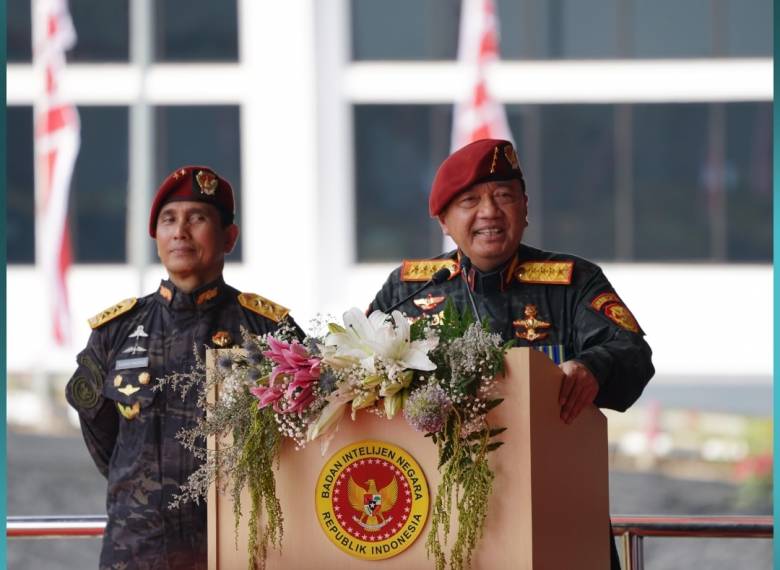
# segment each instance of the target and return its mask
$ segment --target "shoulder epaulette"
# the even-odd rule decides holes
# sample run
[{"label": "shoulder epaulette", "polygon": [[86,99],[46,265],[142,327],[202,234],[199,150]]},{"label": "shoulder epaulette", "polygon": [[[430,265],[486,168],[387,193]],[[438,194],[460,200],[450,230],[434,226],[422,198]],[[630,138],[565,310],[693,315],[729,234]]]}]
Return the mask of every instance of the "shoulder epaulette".
[{"label": "shoulder epaulette", "polygon": [[401,269],[401,281],[408,282],[424,282],[429,281],[436,272],[444,268],[448,268],[454,275],[459,266],[455,259],[423,259],[421,260],[404,260]]},{"label": "shoulder epaulette", "polygon": [[129,311],[137,304],[137,298],[134,297],[123,300],[116,304],[102,311],[88,320],[89,325],[93,330],[98,328],[104,324]]},{"label": "shoulder epaulette", "polygon": [[251,311],[267,318],[275,322],[279,322],[289,313],[289,309],[275,303],[259,295],[251,293],[242,293],[238,295],[238,301],[242,306]]},{"label": "shoulder epaulette", "polygon": [[516,272],[517,280],[523,283],[538,284],[544,284],[567,285],[571,283],[574,261],[527,261],[520,264]]}]

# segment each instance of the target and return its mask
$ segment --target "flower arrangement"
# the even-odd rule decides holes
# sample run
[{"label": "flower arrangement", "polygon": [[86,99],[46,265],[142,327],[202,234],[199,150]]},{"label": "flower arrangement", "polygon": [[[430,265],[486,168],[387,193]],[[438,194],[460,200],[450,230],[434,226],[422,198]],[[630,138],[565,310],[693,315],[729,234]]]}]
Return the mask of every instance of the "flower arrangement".
[{"label": "flower arrangement", "polygon": [[[168,384],[184,392],[197,386],[200,390],[198,405],[207,412],[194,428],[178,434],[179,440],[203,462],[175,501],[203,499],[212,483],[219,480],[232,493],[237,526],[241,517],[240,494],[245,486],[250,490],[250,566],[263,567],[270,545],[280,549],[284,517],[276,494],[273,468],[283,439],[290,439],[299,448],[317,440],[324,454],[347,411],[353,420],[361,409],[390,419],[399,414],[437,446],[441,479],[433,504],[426,548],[437,569],[446,568],[450,514],[454,505],[458,511],[458,528],[448,556],[451,569],[469,567],[472,553],[482,533],[494,476],[487,462],[487,454],[502,444],[492,439],[504,429],[489,426],[485,415],[502,401],[496,397],[495,377],[503,371],[504,356],[509,344],[448,302],[440,319],[422,318],[412,324],[397,310],[390,315],[377,311],[368,316],[354,308],[344,313],[343,324],[329,323],[325,335],[302,337],[299,331],[284,321],[274,334],[257,337],[244,333],[244,347],[219,358],[215,373],[205,380],[205,365],[199,361],[191,373],[163,377],[161,385]],[[233,444],[208,451],[204,441],[211,436],[223,440],[230,435]],[[263,529],[259,528],[261,508],[265,513]],[[209,400],[208,392],[218,394]]]}]

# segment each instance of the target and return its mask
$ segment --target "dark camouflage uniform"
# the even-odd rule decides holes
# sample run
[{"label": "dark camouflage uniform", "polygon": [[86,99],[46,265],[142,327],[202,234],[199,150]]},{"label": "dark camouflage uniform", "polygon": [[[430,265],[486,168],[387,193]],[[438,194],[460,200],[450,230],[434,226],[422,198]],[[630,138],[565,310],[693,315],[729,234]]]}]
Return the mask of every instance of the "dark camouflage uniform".
[{"label": "dark camouflage uniform", "polygon": [[157,379],[173,372],[189,372],[195,363],[194,346],[203,358],[206,347],[216,347],[213,336],[220,331],[228,333],[230,345],[241,344],[241,326],[254,333],[272,332],[278,325],[275,321],[242,306],[238,301],[239,292],[219,280],[188,294],[180,292],[170,281],[163,281],[158,292],[139,299],[132,309],[94,329],[86,348],[77,356],[79,366],[67,386],[67,400],[79,413],[82,430],[88,449],[101,473],[108,478],[107,507],[108,520],[99,567],[114,569],[205,569],[207,560],[206,505],[188,503],[175,510],[168,509],[170,501],[197,466],[195,459],[174,437],[182,428],[192,428],[202,412],[196,405],[197,393],[192,389],[185,399],[168,387],[161,391],[152,391]]},{"label": "dark camouflage uniform", "polygon": [[[654,372],[650,348],[644,340],[644,335],[598,266],[581,258],[547,252],[521,245],[515,258],[494,272],[484,274],[472,268],[469,277],[477,310],[482,318],[488,318],[492,330],[501,334],[505,340],[516,339],[518,346],[528,346],[544,352],[557,364],[574,358],[582,363],[595,375],[600,387],[595,405],[624,411],[637,399]],[[449,280],[439,285],[431,285],[398,308],[408,315],[435,314],[443,310],[447,298],[451,299],[460,310],[471,310],[462,273],[458,270]],[[569,284],[537,283],[522,282],[518,277],[524,262],[573,262]],[[401,280],[402,268],[398,267],[390,276],[371,304],[369,310],[385,310],[420,287],[424,283]],[[536,332],[547,336],[532,341],[516,336],[528,332],[526,327],[515,324],[527,318],[524,311],[530,303],[537,307],[537,319],[551,325],[546,328],[538,328]],[[456,259],[456,253],[452,252],[436,259]],[[624,327],[636,325],[636,333]],[[603,302],[599,310],[591,306],[594,302],[598,305]],[[608,315],[616,315],[620,320],[612,320]]]},{"label": "dark camouflage uniform", "polygon": [[[492,330],[501,334],[504,340],[515,339],[518,346],[528,346],[546,353],[556,364],[572,359],[582,362],[593,374],[599,384],[599,391],[594,403],[598,406],[624,411],[635,402],[654,373],[649,345],[645,342],[643,333],[598,266],[586,260],[572,256],[553,253],[521,245],[515,257],[498,269],[486,274],[472,268],[467,277],[452,263],[455,273],[441,285],[432,285],[399,306],[399,310],[410,316],[418,316],[425,313],[435,315],[443,309],[447,299],[451,299],[460,311],[472,309],[465,287],[469,284],[479,316],[488,319]],[[420,281],[402,280],[403,266],[393,271],[369,307],[369,312],[378,309],[384,311],[423,285]],[[570,283],[538,283],[524,282],[519,275],[524,273],[524,262],[543,262],[572,263]],[[527,305],[536,305],[536,319],[550,326],[536,328],[534,332],[545,337],[529,340],[526,312]],[[610,529],[609,538],[612,570],[620,570],[620,563]],[[451,252],[436,259],[459,260],[457,252]],[[530,268],[525,277],[540,277],[529,274],[534,271]]]}]

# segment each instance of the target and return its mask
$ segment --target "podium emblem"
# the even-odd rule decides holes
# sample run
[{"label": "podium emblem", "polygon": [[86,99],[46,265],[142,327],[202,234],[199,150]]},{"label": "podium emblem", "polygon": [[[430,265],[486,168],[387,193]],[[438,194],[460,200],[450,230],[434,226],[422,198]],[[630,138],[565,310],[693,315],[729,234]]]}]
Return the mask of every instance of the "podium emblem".
[{"label": "podium emblem", "polygon": [[326,535],[334,545],[347,554],[366,560],[381,560],[398,555],[411,545],[423,531],[428,514],[429,494],[426,480],[421,468],[414,458],[401,448],[382,441],[368,440],[346,446],[330,457],[323,467],[316,488],[316,508],[320,524]]}]

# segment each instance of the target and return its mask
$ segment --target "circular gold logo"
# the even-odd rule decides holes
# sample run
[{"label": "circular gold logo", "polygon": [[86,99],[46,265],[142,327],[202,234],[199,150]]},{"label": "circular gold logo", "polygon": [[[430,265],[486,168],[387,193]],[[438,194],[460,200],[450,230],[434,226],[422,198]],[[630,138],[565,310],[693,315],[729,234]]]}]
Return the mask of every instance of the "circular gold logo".
[{"label": "circular gold logo", "polygon": [[348,445],[332,455],[321,470],[316,489],[316,508],[319,521],[324,532],[339,549],[355,557],[368,560],[379,560],[392,557],[404,551],[419,537],[427,520],[429,505],[429,492],[422,469],[412,456],[399,447],[381,441],[367,440]]}]

